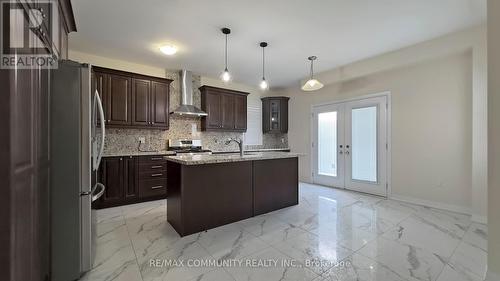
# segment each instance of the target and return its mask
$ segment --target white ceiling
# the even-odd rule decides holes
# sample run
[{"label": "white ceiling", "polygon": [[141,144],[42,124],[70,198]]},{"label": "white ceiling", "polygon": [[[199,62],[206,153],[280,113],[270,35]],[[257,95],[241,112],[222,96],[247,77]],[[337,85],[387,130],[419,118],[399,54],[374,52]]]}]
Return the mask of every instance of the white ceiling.
[{"label": "white ceiling", "polygon": [[[264,41],[270,42],[266,51],[267,77],[272,87],[289,86],[308,75],[307,57],[311,55],[319,56],[314,71],[321,72],[355,61],[411,45],[484,22],[486,17],[486,0],[245,0],[72,0],[78,31],[70,35],[70,49],[137,63],[171,69],[185,68],[210,77],[217,77],[223,69],[224,38],[219,28],[227,26],[233,30],[229,38],[229,69],[235,81],[256,86],[261,76],[261,50],[257,43]],[[161,43],[173,43],[181,49],[175,56],[169,57],[160,53],[157,48]]]}]

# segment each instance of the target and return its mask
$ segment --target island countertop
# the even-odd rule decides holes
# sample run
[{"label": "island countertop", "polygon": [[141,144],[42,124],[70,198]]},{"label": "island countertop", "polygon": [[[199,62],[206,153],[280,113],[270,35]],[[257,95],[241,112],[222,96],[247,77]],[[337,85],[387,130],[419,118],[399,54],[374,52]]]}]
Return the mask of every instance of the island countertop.
[{"label": "island countertop", "polygon": [[253,161],[260,160],[277,159],[294,158],[302,155],[301,154],[289,152],[248,152],[241,156],[239,154],[222,154],[200,155],[189,155],[167,156],[164,157],[166,160],[178,163],[184,165],[198,165],[218,163],[238,162],[245,161]]}]

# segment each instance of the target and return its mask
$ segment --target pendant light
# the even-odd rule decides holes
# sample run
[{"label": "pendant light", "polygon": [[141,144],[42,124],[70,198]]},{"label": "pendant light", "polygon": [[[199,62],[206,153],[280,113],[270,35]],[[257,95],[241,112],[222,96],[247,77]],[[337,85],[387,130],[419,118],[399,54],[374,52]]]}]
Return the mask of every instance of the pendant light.
[{"label": "pendant light", "polygon": [[259,86],[263,90],[265,90],[269,89],[269,85],[265,78],[265,47],[269,46],[267,42],[261,42],[260,45],[261,48],[262,46],[262,79]]},{"label": "pendant light", "polygon": [[228,36],[231,32],[232,31],[228,28],[222,28],[221,30],[222,32],[225,36],[225,68],[223,72],[221,73],[220,77],[222,81],[226,83],[231,81],[232,78],[228,70],[227,55],[227,49],[228,43],[227,45],[228,37]]},{"label": "pendant light", "polygon": [[315,91],[321,89],[324,85],[320,82],[318,80],[314,79],[313,64],[314,60],[318,59],[317,58],[316,56],[311,56],[307,58],[309,59],[311,63],[310,70],[310,79],[300,88],[304,91]]}]

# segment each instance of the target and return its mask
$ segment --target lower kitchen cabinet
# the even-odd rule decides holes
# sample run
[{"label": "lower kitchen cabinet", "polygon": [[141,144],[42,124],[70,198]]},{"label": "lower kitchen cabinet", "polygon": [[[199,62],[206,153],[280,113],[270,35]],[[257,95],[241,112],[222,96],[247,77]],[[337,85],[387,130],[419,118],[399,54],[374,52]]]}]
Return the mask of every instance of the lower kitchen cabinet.
[{"label": "lower kitchen cabinet", "polygon": [[103,183],[106,188],[105,192],[101,198],[94,204],[97,209],[104,208],[166,198],[167,192],[166,162],[162,156],[154,155],[152,156],[131,156],[109,157],[103,157],[98,174],[99,182]]}]

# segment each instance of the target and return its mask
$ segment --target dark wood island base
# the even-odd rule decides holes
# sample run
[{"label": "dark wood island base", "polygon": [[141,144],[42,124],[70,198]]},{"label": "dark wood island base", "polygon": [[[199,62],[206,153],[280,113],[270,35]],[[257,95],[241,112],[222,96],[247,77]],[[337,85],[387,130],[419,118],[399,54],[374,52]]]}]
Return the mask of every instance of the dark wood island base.
[{"label": "dark wood island base", "polygon": [[258,160],[190,165],[186,165],[171,161],[167,162],[167,170],[169,182],[169,195],[167,205],[167,220],[181,236],[192,234],[290,206],[298,205],[298,157]]}]

